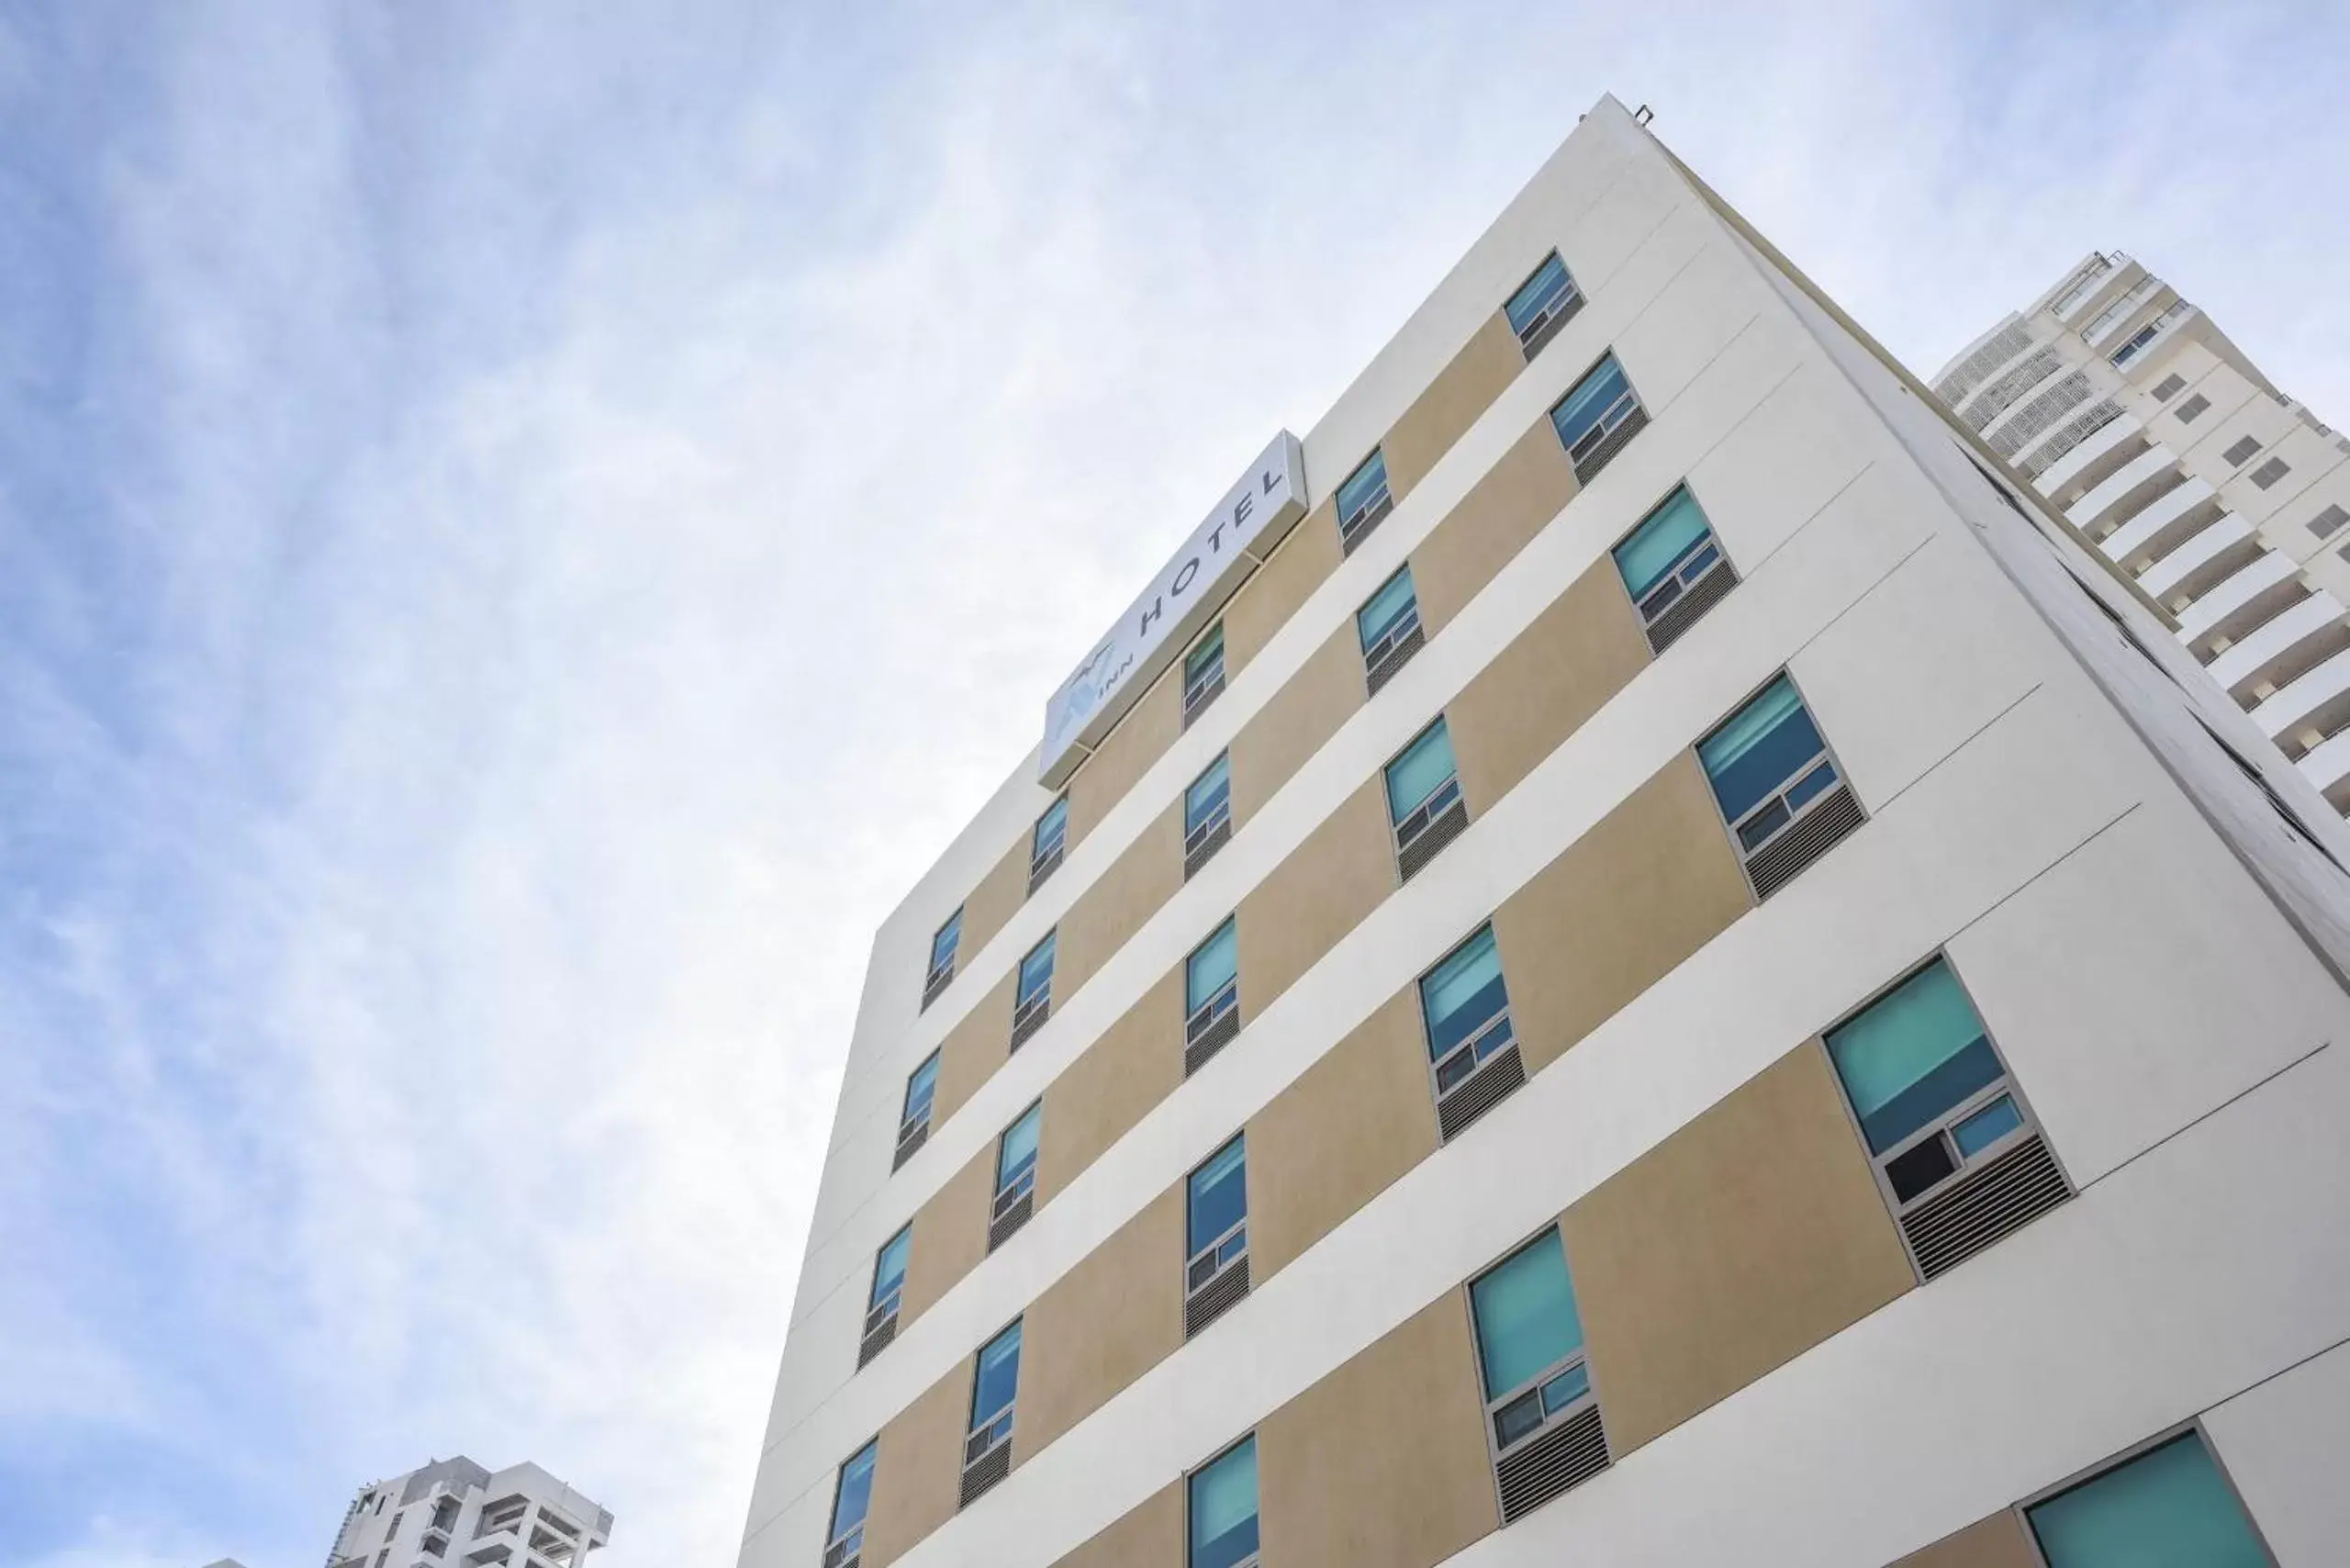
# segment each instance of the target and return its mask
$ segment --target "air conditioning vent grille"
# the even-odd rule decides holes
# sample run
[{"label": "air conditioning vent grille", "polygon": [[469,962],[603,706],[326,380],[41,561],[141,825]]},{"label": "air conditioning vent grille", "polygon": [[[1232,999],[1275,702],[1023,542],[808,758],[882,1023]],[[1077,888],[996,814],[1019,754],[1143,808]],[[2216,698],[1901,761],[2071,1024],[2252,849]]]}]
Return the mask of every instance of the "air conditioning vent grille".
[{"label": "air conditioning vent grille", "polygon": [[892,1171],[901,1168],[926,1142],[930,1127],[926,1119],[912,1127],[902,1130],[893,1156]]},{"label": "air conditioning vent grille", "polygon": [[1186,1338],[1196,1336],[1208,1325],[1248,1295],[1250,1286],[1248,1258],[1245,1254],[1185,1299]]},{"label": "air conditioning vent grille", "polygon": [[1930,1280],[2009,1235],[2073,1195],[2043,1139],[2035,1133],[2014,1148],[1954,1183],[1949,1190],[1925,1200],[1902,1218],[1902,1227],[1923,1276]]},{"label": "air conditioning vent grille", "polygon": [[1645,409],[1636,405],[1613,430],[1582,454],[1572,459],[1578,484],[1588,485],[1612,459],[1650,420]]},{"label": "air conditioning vent grille", "polygon": [[1222,694],[1225,688],[1225,673],[1220,665],[1208,678],[1184,690],[1181,726],[1187,730],[1198,716]]},{"label": "air conditioning vent grille", "polygon": [[958,1506],[966,1507],[1003,1480],[1009,1473],[1011,1459],[1011,1444],[1008,1439],[995,1445],[981,1457],[967,1466],[962,1474]]},{"label": "air conditioning vent grille", "polygon": [[1571,291],[1565,297],[1554,303],[1546,318],[1529,324],[1528,330],[1519,335],[1524,357],[1529,363],[1551,339],[1580,311],[1584,302],[1579,291]]},{"label": "air conditioning vent grille", "polygon": [[1649,624],[1645,630],[1653,653],[1661,655],[1736,586],[1738,579],[1725,558],[1720,560]]},{"label": "air conditioning vent grille", "polygon": [[892,1342],[897,1332],[898,1314],[893,1312],[877,1326],[870,1328],[861,1338],[856,1365],[861,1369]]},{"label": "air conditioning vent grille", "polygon": [[1065,845],[1056,846],[1042,859],[1032,865],[1027,883],[1027,891],[1032,894],[1057,870],[1064,858]]},{"label": "air conditioning vent grille", "polygon": [[1771,896],[1866,820],[1849,786],[1839,785],[1745,863],[1758,900]]},{"label": "air conditioning vent grille", "polygon": [[1595,1403],[1501,1457],[1495,1466],[1504,1524],[1510,1523],[1608,1467],[1610,1461],[1600,1409]]},{"label": "air conditioning vent grille", "polygon": [[1184,1071],[1187,1078],[1197,1071],[1209,1059],[1237,1036],[1242,1025],[1237,1006],[1227,1010],[1195,1038],[1187,1042],[1184,1054]]},{"label": "air conditioning vent grille", "polygon": [[1194,845],[1187,848],[1184,864],[1184,877],[1187,881],[1228,842],[1232,835],[1231,821],[1228,813]]},{"label": "air conditioning vent grille", "polygon": [[834,1542],[827,1551],[823,1559],[823,1568],[856,1568],[861,1560],[861,1535]]},{"label": "air conditioning vent grille", "polygon": [[1010,1048],[1015,1050],[1040,1029],[1049,1017],[1050,1010],[1049,996],[1039,998],[1022,1013],[1015,1014],[1009,1043]]},{"label": "air conditioning vent grille", "polygon": [[1375,662],[1369,665],[1366,671],[1368,693],[1374,696],[1420,650],[1425,642],[1422,629],[1416,623],[1406,634],[1383,649]]},{"label": "air conditioning vent grille", "polygon": [[1393,510],[1393,497],[1382,492],[1378,498],[1355,517],[1341,524],[1342,554],[1348,555],[1368,537]]},{"label": "air conditioning vent grille", "polygon": [[955,970],[951,966],[931,975],[927,980],[921,998],[920,1010],[924,1011],[946,988],[954,977]]},{"label": "air conditioning vent grille", "polygon": [[990,1253],[998,1249],[1013,1235],[1027,1223],[1034,1211],[1034,1193],[1033,1187],[991,1219],[988,1236],[988,1247]]},{"label": "air conditioning vent grille", "polygon": [[1477,1070],[1438,1101],[1440,1137],[1448,1141],[1526,1082],[1519,1046],[1515,1041],[1481,1066]]},{"label": "air conditioning vent grille", "polygon": [[1469,823],[1465,801],[1457,800],[1445,812],[1428,823],[1409,844],[1399,848],[1398,861],[1401,879],[1408,880],[1462,833]]}]

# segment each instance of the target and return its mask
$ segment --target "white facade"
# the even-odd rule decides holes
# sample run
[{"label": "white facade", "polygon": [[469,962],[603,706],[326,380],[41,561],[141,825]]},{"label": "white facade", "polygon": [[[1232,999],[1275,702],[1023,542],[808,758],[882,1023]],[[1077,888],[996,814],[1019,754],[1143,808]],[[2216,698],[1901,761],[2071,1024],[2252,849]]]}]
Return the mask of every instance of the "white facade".
[{"label": "white facade", "polygon": [[1942,369],[1933,389],[2177,620],[2177,636],[2338,809],[2350,812],[2350,744],[2333,744],[2350,723],[2350,441],[2277,389],[2199,309],[2127,255],[2094,253],[2021,314],[2008,318]]},{"label": "white facade", "polygon": [[329,1568],[583,1568],[590,1552],[608,1543],[613,1520],[610,1513],[539,1467],[527,1463],[492,1472],[461,1456],[367,1485],[354,1497],[328,1558]]},{"label": "white facade", "polygon": [[[1506,1528],[1497,1526],[1441,1559],[1483,1568],[1566,1562],[1880,1568],[2185,1421],[2198,1421],[2286,1568],[2337,1563],[2350,1498],[2333,1478],[2350,1449],[2350,844],[2308,778],[2279,771],[2255,785],[2213,738],[2261,756],[2250,718],[2206,696],[2159,623],[2062,531],[2006,500],[1959,432],[1609,99],[1602,102],[1304,440],[1311,504],[1401,419],[1531,267],[1554,245],[1587,300],[999,930],[921,1007],[931,935],[1053,799],[1029,760],[878,933],[744,1539],[742,1568],[815,1568],[843,1465],[1783,668],[1802,690],[1868,821],[1053,1442],[1021,1454],[1008,1481],[890,1560],[1048,1568],[1430,1306],[1938,949],[1961,973],[2077,1195],[1954,1271],[1828,1336]],[[1702,621],[1569,734],[1426,868],[1254,1012],[1212,1070],[1186,1080],[858,1369],[875,1254],[1672,490],[1686,482],[1740,580]],[[1651,423],[892,1171],[909,1076],[1104,877],[1606,351]],[[2293,458],[2293,505],[2277,489],[2232,515],[2294,526],[2330,442],[2181,326],[2155,362],[2212,389],[2204,431],[2256,429]],[[2065,465],[2025,465],[2053,497],[2101,485],[2137,459],[2109,420]],[[1292,1568],[1267,1496],[1265,1568]],[[2168,308],[2159,287],[2111,330]]]}]

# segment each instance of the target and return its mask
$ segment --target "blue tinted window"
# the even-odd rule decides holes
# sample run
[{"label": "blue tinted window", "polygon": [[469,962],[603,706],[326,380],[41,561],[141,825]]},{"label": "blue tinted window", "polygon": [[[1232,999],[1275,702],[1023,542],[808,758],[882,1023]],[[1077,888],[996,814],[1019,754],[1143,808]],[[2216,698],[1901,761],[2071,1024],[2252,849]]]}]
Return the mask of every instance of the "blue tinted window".
[{"label": "blue tinted window", "polygon": [[1187,1225],[1187,1254],[1194,1254],[1221,1237],[1246,1216],[1245,1138],[1237,1137],[1189,1179]]},{"label": "blue tinted window", "polygon": [[1357,613],[1360,646],[1367,651],[1379,643],[1416,608],[1416,598],[1410,572],[1408,566],[1399,570]]},{"label": "blue tinted window", "polygon": [[1032,860],[1043,858],[1061,845],[1064,838],[1068,813],[1068,800],[1064,797],[1056,801],[1035,823],[1032,842]]},{"label": "blue tinted window", "polygon": [[1387,476],[1382,451],[1374,451],[1339,487],[1336,503],[1337,514],[1342,521],[1351,518],[1374,504],[1387,490]]},{"label": "blue tinted window", "polygon": [[960,925],[963,911],[959,907],[934,935],[931,954],[930,971],[935,973],[948,967],[956,957],[959,941]]},{"label": "blue tinted window", "polygon": [[1253,1435],[1192,1475],[1189,1489],[1189,1541],[1187,1568],[1231,1568],[1252,1558],[1259,1550],[1259,1504],[1256,1458]]},{"label": "blue tinted window", "polygon": [[1826,1036],[1831,1058],[1873,1152],[1883,1153],[1998,1078],[2003,1070],[1975,1010],[1946,961],[1937,959]]},{"label": "blue tinted window", "polygon": [[1571,453],[1600,423],[1617,403],[1630,395],[1628,383],[1612,353],[1596,365],[1551,412],[1557,434]]},{"label": "blue tinted window", "polygon": [[899,1291],[903,1282],[911,1238],[911,1224],[903,1227],[885,1245],[877,1257],[874,1280],[868,1308],[878,1305]]},{"label": "blue tinted window", "polygon": [[1614,556],[1626,587],[1636,601],[1642,599],[1710,532],[1707,521],[1686,487],[1678,489],[1645,521],[1631,535],[1615,548]]},{"label": "blue tinted window", "polygon": [[2191,1431],[2027,1511],[2027,1518],[2050,1568],[2272,1568],[2272,1562],[2234,1494],[2199,1436]]},{"label": "blue tinted window", "polygon": [[1195,1012],[1209,1002],[1237,974],[1237,921],[1229,915],[1217,931],[1191,956],[1186,966],[1187,1013]]},{"label": "blue tinted window", "polygon": [[1401,823],[1455,775],[1454,758],[1445,722],[1441,718],[1386,767],[1386,785],[1393,822]]},{"label": "blue tinted window", "polygon": [[1001,1137],[997,1170],[997,1193],[1002,1193],[1035,1166],[1038,1146],[1042,1106],[1040,1102],[1028,1109]]},{"label": "blue tinted window", "polygon": [[1057,927],[1023,958],[1019,973],[1018,1002],[1024,1004],[1046,990],[1052,977],[1057,946]]},{"label": "blue tinted window", "polygon": [[1432,1059],[1439,1059],[1508,1004],[1494,936],[1489,924],[1451,954],[1419,982]]},{"label": "blue tinted window", "polygon": [[933,1103],[941,1052],[934,1050],[910,1076],[905,1096],[902,1121],[909,1124],[927,1115]]},{"label": "blue tinted window", "polygon": [[1185,830],[1187,836],[1216,815],[1229,800],[1229,759],[1226,752],[1219,756],[1187,790],[1185,800]]},{"label": "blue tinted window", "polygon": [[1790,680],[1783,675],[1699,745],[1699,755],[1726,819],[1735,824],[1748,811],[1791,780],[1803,766],[1824,751],[1824,744]]},{"label": "blue tinted window", "polygon": [[1572,280],[1555,251],[1510,299],[1505,309],[1512,330],[1522,336],[1536,320],[1572,291]]},{"label": "blue tinted window", "polygon": [[1016,1396],[1022,1339],[1022,1324],[1016,1321],[980,1350],[975,1372],[970,1427],[975,1431],[1012,1406]]},{"label": "blue tinted window", "polygon": [[1190,688],[1222,665],[1225,646],[1223,631],[1220,622],[1187,655],[1185,663],[1185,685]]},{"label": "blue tinted window", "polygon": [[865,1521],[869,1507],[872,1482],[878,1450],[878,1439],[869,1441],[840,1469],[830,1539],[837,1541]]},{"label": "blue tinted window", "polygon": [[1583,1330],[1562,1246],[1555,1230],[1549,1231],[1476,1281],[1472,1287],[1472,1303],[1487,1400],[1495,1400],[1520,1387],[1583,1345]]}]

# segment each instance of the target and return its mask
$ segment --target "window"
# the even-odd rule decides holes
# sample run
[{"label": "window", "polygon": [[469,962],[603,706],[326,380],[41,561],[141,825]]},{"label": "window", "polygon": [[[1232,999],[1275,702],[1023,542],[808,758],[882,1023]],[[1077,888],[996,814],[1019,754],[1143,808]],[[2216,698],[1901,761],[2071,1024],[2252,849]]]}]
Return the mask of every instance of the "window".
[{"label": "window", "polygon": [[2118,367],[2124,364],[2160,334],[2163,323],[2158,320],[2144,325],[2109,356],[2110,363]]},{"label": "window", "polygon": [[869,1441],[839,1468],[827,1548],[823,1559],[825,1568],[845,1568],[860,1558],[865,1520],[869,1508],[874,1469],[878,1452],[878,1439]]},{"label": "window", "polygon": [[989,1250],[992,1252],[1026,1223],[1034,1210],[1034,1194],[1041,1119],[1041,1100],[1032,1105],[1000,1137],[994,1194],[989,1235]]},{"label": "window", "polygon": [[1248,1293],[1245,1135],[1236,1137],[1190,1176],[1188,1183],[1185,1282],[1187,1337],[1196,1334]]},{"label": "window", "polygon": [[2222,454],[2223,460],[2232,466],[2240,466],[2260,451],[2260,444],[2256,438],[2247,434],[2227,448]]},{"label": "window", "polygon": [[909,1077],[903,1099],[901,1126],[892,1170],[900,1169],[925,1141],[929,1133],[941,1052],[935,1048]]},{"label": "window", "polygon": [[2190,1430],[2024,1510],[2027,1521],[2049,1568],[2276,1568],[2249,1517],[2199,1433]]},{"label": "window", "polygon": [[980,1350],[977,1360],[960,1492],[960,1506],[966,1506],[1008,1474],[1021,1353],[1022,1324],[1016,1320]]},{"label": "window", "polygon": [[2176,416],[2181,423],[2192,421],[2210,407],[2210,398],[2199,393],[2191,396],[2178,405],[2175,411]]},{"label": "window", "polygon": [[2328,539],[2350,521],[2350,511],[2338,504],[2330,504],[2306,525],[2311,533],[2321,540]]},{"label": "window", "polygon": [[1182,706],[1182,726],[1188,729],[1194,719],[1224,691],[1225,684],[1225,636],[1220,621],[1187,655],[1184,663]]},{"label": "window", "polygon": [[963,909],[959,906],[934,935],[920,1006],[925,1009],[946,987],[955,973]]},{"label": "window", "polygon": [[1229,751],[1220,755],[1187,789],[1184,799],[1185,851],[1184,874],[1187,880],[1231,838]]},{"label": "window", "polygon": [[1068,812],[1068,798],[1064,796],[1054,801],[1036,822],[1033,829],[1028,890],[1031,894],[1057,869],[1063,858],[1066,844]]},{"label": "window", "polygon": [[1862,823],[1860,809],[1790,679],[1784,673],[1698,745],[1698,755],[1759,899],[1768,896]]},{"label": "window", "polygon": [[2182,389],[2187,384],[2183,375],[2174,373],[2165,376],[2151,389],[2151,396],[2159,402],[2165,402]]},{"label": "window", "polygon": [[1501,1488],[1504,1522],[1508,1523],[1606,1466],[1608,1460],[1596,1402],[1592,1390],[1583,1330],[1563,1246],[1555,1228],[1546,1231],[1471,1283],[1470,1295],[1490,1446]]},{"label": "window", "polygon": [[1051,982],[1057,946],[1057,928],[1048,934],[1022,959],[1018,973],[1010,1047],[1014,1050],[1039,1029],[1049,1016]]},{"label": "window", "polygon": [[1214,933],[1189,956],[1186,966],[1185,1072],[1187,1077],[1237,1035],[1241,1025],[1237,984],[1237,918],[1229,915]]},{"label": "window", "polygon": [[1490,923],[1463,943],[1418,981],[1441,1135],[1448,1140],[1525,1081],[1520,1052],[1516,1047],[1497,946]]},{"label": "window", "polygon": [[858,1359],[860,1369],[894,1339],[897,1326],[911,1242],[910,1221],[877,1254]]},{"label": "window", "polygon": [[1467,817],[1445,722],[1440,716],[1385,767],[1385,785],[1394,832],[1401,874],[1406,880],[1466,828]]},{"label": "window", "polygon": [[1660,654],[1736,585],[1736,577],[1711,532],[1707,520],[1684,484],[1658,507],[1612,552],[1619,575],[1640,614],[1652,651]]},{"label": "window", "polygon": [[1425,643],[1408,564],[1394,574],[1357,612],[1359,641],[1363,653],[1369,693],[1375,695]]},{"label": "window", "polygon": [[1589,372],[1550,413],[1554,428],[1568,452],[1578,481],[1587,485],[1623,445],[1644,426],[1648,419],[1612,352]]},{"label": "window", "polygon": [[1239,1568],[1256,1562],[1259,1547],[1259,1495],[1253,1433],[1192,1474],[1188,1484],[1188,1568]]},{"label": "window", "polygon": [[1583,298],[1555,250],[1506,303],[1505,314],[1526,357],[1529,361],[1582,307]]},{"label": "window", "polygon": [[1393,509],[1383,451],[1374,450],[1340,486],[1335,499],[1343,552],[1348,554]]},{"label": "window", "polygon": [[[1924,1275],[1930,1280],[2070,1195],[2018,1090],[1947,960],[1937,958],[1826,1036],[1828,1050],[1874,1165]],[[1953,1205],[1968,1204],[1952,1224]]]},{"label": "window", "polygon": [[2272,457],[2250,475],[2253,483],[2264,490],[2272,487],[2289,472],[2289,466],[2281,457]]}]

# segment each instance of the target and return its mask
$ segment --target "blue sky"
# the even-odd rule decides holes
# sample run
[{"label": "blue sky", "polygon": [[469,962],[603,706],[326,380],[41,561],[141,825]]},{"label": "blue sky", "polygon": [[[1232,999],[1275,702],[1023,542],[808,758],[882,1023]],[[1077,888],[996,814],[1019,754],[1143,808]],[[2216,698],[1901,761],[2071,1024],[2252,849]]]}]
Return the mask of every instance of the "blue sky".
[{"label": "blue sky", "polygon": [[1040,731],[1044,696],[1273,429],[1304,430],[1602,91],[1655,106],[1659,133],[1897,352],[1927,371],[2096,246],[2149,259],[2319,414],[2350,423],[2342,12],[2329,6],[1796,5],[1765,20],[1734,6],[917,6],[349,4],[0,0],[0,1568],[161,1568],[232,1553],[255,1568],[314,1568],[358,1484],[447,1453],[547,1465],[619,1515],[610,1567],[732,1561],[869,931]]}]

